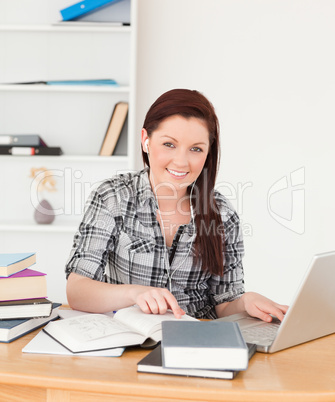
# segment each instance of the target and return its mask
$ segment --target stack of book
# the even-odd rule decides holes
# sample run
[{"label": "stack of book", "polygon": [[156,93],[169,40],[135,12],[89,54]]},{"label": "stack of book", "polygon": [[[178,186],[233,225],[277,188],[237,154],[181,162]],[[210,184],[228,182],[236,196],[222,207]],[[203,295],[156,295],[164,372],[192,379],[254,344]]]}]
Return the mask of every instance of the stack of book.
[{"label": "stack of book", "polygon": [[237,375],[239,371],[247,369],[249,360],[254,354],[256,350],[256,345],[252,344],[246,344],[237,323],[229,322],[199,322],[167,321],[162,323],[162,343],[157,347],[138,363],[137,371],[141,372],[178,375],[183,376],[203,377],[225,379],[233,379]]},{"label": "stack of book", "polygon": [[64,153],[60,147],[51,147],[47,146],[45,142],[39,135],[35,134],[0,134],[0,155],[13,155],[17,156],[36,155],[43,155],[54,156],[61,155]]},{"label": "stack of book", "polygon": [[61,305],[58,303],[53,303],[47,299],[47,289],[46,274],[32,269],[30,267],[36,263],[36,253],[13,253],[9,254],[0,254],[0,342],[9,342],[59,316],[56,309]]}]

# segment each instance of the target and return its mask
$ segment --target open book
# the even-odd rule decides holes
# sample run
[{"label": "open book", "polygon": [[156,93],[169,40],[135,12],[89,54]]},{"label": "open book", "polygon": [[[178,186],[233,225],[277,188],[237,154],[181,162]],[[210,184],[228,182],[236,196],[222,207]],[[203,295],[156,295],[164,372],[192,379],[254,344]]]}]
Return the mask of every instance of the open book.
[{"label": "open book", "polygon": [[86,314],[76,317],[68,318],[54,322],[50,322],[44,329],[44,331],[72,352],[75,353],[87,351],[100,350],[141,344],[145,341],[150,338],[157,342],[161,341],[162,337],[162,321],[168,321],[179,320],[198,321],[194,318],[184,314],[181,319],[176,319],[171,311],[163,315],[144,314],[137,306],[133,306],[117,311],[113,318],[103,314]]}]

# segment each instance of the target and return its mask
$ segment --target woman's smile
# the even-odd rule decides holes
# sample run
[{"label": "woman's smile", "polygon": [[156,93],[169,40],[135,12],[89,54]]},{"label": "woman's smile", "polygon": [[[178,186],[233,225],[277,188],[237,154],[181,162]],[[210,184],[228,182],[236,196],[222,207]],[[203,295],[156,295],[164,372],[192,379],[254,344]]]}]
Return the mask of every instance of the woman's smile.
[{"label": "woman's smile", "polygon": [[174,178],[179,179],[185,178],[187,176],[188,172],[179,172],[175,170],[169,169],[168,168],[166,169]]}]

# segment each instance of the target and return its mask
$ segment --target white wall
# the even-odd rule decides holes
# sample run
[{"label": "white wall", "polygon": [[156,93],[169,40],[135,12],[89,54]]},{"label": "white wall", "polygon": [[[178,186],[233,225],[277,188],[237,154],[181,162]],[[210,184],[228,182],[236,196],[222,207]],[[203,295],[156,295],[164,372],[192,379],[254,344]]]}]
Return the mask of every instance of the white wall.
[{"label": "white wall", "polygon": [[[222,159],[217,186],[231,198],[241,217],[245,234],[246,257],[244,261],[247,290],[255,290],[282,302],[289,302],[313,254],[334,249],[333,227],[335,227],[334,153],[335,59],[334,53],[335,23],[335,2],[330,0],[139,0],[137,94],[137,127],[139,143],[141,125],[148,107],[162,92],[175,87],[195,88],[206,94],[216,107],[222,130]],[[6,1],[6,13],[0,15],[0,22],[13,21],[21,22],[25,12],[18,13],[20,0]],[[71,246],[72,235],[67,234],[54,239],[58,249],[57,258],[64,264]],[[50,11],[43,0],[29,0],[29,7],[33,7],[35,19],[28,22],[43,22],[45,14]],[[65,280],[62,272],[62,285],[52,286],[50,298],[62,302],[65,296]],[[3,249],[19,244],[14,232],[0,235],[0,243]],[[41,255],[40,270],[47,264],[50,254],[40,242],[37,251]],[[28,249],[41,237],[37,233],[27,237],[25,233],[20,238]],[[294,183],[302,183],[294,189],[285,188],[285,179],[293,172]],[[272,195],[268,206],[268,192],[283,189]],[[1,102],[0,118],[5,109]],[[6,61],[0,57],[0,68]],[[55,290],[62,288],[59,297]],[[137,163],[141,167],[140,152]],[[285,219],[279,224],[280,215]],[[63,4],[65,0],[53,0]],[[4,200],[0,196],[0,208]]]},{"label": "white wall", "polygon": [[216,107],[222,130],[222,158],[217,185],[231,198],[241,217],[245,234],[246,256],[244,262],[247,290],[255,290],[281,302],[289,303],[313,254],[335,249],[333,230],[335,226],[334,154],[335,66],[334,46],[335,30],[335,5],[333,1],[315,0],[140,0],[138,27],[138,109],[137,126],[139,131],[148,107],[164,91],[177,87],[197,89],[206,94]]}]

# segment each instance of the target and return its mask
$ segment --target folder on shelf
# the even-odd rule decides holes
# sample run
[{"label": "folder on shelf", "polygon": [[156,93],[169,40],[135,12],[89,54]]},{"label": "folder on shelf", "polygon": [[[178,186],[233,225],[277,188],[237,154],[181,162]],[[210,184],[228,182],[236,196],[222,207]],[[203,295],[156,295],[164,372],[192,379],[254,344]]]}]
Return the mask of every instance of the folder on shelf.
[{"label": "folder on shelf", "polygon": [[119,1],[120,0],[83,0],[68,7],[61,10],[60,11],[61,14],[64,21],[71,20],[72,20],[90,12],[107,4]]},{"label": "folder on shelf", "polygon": [[108,127],[100,150],[99,155],[102,156],[111,156],[114,151],[119,138],[126,121],[128,113],[128,102],[120,102],[115,105]]},{"label": "folder on shelf", "polygon": [[[93,11],[83,15],[73,21],[73,24],[77,23],[78,24],[87,23],[96,24],[96,26],[103,26],[103,24],[117,24],[120,26],[131,26],[131,0],[121,0],[123,1],[113,2],[108,4]],[[63,24],[69,23],[69,21],[64,21]]]},{"label": "folder on shelf", "polygon": [[62,155],[63,153],[62,149],[59,147],[53,147],[37,146],[33,147],[25,146],[14,146],[8,145],[10,146],[0,146],[0,155],[26,156],[38,155],[45,156],[51,156]]},{"label": "folder on shelf", "polygon": [[42,146],[46,147],[47,146],[45,142],[39,135],[35,134],[3,134],[5,135],[0,135],[0,145],[9,145],[17,147],[20,146],[28,146],[32,147],[37,146]]}]

